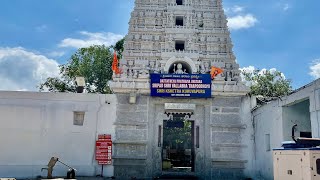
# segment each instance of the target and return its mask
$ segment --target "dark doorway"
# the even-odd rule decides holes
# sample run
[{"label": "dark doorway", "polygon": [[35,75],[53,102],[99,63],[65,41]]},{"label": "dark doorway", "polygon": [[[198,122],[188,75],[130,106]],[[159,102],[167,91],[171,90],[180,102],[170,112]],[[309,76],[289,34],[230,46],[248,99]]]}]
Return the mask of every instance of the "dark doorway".
[{"label": "dark doorway", "polygon": [[184,25],[183,18],[182,16],[177,16],[176,19],[176,26],[183,26]]},{"label": "dark doorway", "polygon": [[183,0],[176,0],[176,4],[179,5],[183,5]]},{"label": "dark doorway", "polygon": [[183,41],[175,41],[175,49],[178,51],[183,51],[185,49],[184,44],[185,46],[185,42]]},{"label": "dark doorway", "polygon": [[194,172],[194,122],[187,120],[183,117],[174,117],[173,120],[164,120],[163,129],[163,136],[162,163],[162,167],[163,171],[172,172]]}]

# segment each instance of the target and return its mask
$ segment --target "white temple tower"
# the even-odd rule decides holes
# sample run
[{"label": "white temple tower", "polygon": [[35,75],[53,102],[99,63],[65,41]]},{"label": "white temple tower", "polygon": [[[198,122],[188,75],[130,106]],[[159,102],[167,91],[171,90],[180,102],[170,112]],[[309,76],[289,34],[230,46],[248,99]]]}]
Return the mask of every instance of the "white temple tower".
[{"label": "white temple tower", "polygon": [[[117,96],[117,116],[115,124],[115,134],[113,156],[114,174],[117,179],[151,179],[156,177],[181,176],[178,178],[195,177],[199,179],[241,179],[249,176],[252,166],[253,142],[251,135],[252,129],[250,107],[250,100],[245,96],[249,90],[241,81],[239,68],[232,50],[232,44],[221,0],[135,0],[135,6],[129,24],[129,32],[125,39],[125,46],[122,58],[119,63],[121,74],[113,74],[113,79],[110,83],[110,87]],[[195,92],[195,96],[185,96],[181,97],[154,96],[154,86],[166,86],[166,84],[154,83],[160,76],[167,78],[204,77],[203,80],[189,81],[185,79],[164,79],[163,82],[168,82],[169,88],[159,90],[159,93],[168,92]],[[223,73],[211,80],[209,75],[212,66],[223,69]],[[206,96],[200,99],[197,95],[204,92]],[[184,82],[181,84],[169,84],[173,82]],[[200,90],[192,89],[192,87],[200,87]]]},{"label": "white temple tower", "polygon": [[125,39],[125,49],[123,53],[123,57],[120,63],[121,74],[114,76],[113,81],[109,84],[115,93],[125,93],[135,91],[142,94],[148,94],[150,90],[149,73],[173,73],[174,65],[181,63],[183,71],[190,74],[202,74],[209,73],[212,65],[223,69],[225,72],[214,79],[212,87],[212,95],[226,94],[237,95],[242,95],[247,93],[248,89],[241,83],[239,66],[236,62],[232,49],[232,44],[226,18],[221,4],[221,0],[135,0],[135,6],[129,24],[129,32]]}]

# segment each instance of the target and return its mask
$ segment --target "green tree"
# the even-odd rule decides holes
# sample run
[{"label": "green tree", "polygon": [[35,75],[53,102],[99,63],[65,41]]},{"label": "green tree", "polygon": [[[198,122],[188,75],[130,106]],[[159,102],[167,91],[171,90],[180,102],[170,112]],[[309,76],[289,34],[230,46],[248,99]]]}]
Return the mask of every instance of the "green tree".
[{"label": "green tree", "polygon": [[39,87],[40,91],[47,90],[51,92],[76,92],[76,87],[75,80],[78,75],[85,78],[86,85],[85,88],[89,93],[96,93],[107,94],[112,93],[110,89],[107,85],[108,81],[112,79],[112,73],[113,49],[117,50],[118,58],[122,58],[122,53],[124,49],[124,39],[120,39],[114,46],[107,47],[103,45],[94,45],[90,47],[78,49],[76,53],[72,55],[67,63],[59,66],[60,70],[60,77],[51,77],[47,78],[45,82],[40,84]]},{"label": "green tree", "polygon": [[[51,92],[76,92],[76,87],[74,83],[70,81],[66,80],[62,80],[61,78],[55,77],[48,77],[45,82],[40,84],[39,89],[40,91],[44,91],[45,89]],[[60,68],[60,73],[61,71],[61,66]]]},{"label": "green tree", "polygon": [[117,51],[118,57],[120,60],[122,58],[122,54],[124,50],[124,45],[125,39],[124,38],[120,40],[113,46],[110,46]]},{"label": "green tree", "polygon": [[260,95],[264,97],[278,97],[282,96],[287,95],[291,92],[292,92],[291,81],[285,78],[283,74],[279,71],[275,71],[265,70],[261,71],[257,70],[253,70],[255,71],[249,73],[244,71],[242,71],[243,76],[244,74],[244,79],[249,85],[251,90],[250,94],[253,95]]},{"label": "green tree", "polygon": [[60,70],[60,78],[55,78],[49,77],[44,83],[40,84],[40,90],[47,89],[52,92],[76,92],[75,78],[78,76],[81,76],[85,78],[86,84],[85,89],[90,93],[103,93],[101,94],[112,93],[106,83],[112,78],[112,70],[111,68],[113,56],[109,48],[103,45],[96,45],[86,48],[81,48],[74,54],[71,57],[67,63],[59,66]]}]

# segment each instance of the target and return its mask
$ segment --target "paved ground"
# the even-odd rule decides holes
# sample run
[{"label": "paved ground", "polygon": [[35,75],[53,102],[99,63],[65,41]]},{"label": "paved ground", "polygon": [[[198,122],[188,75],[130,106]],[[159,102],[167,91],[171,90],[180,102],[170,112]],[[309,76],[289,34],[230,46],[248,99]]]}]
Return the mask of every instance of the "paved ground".
[{"label": "paved ground", "polygon": [[[113,178],[103,177],[104,178],[98,177],[77,177],[77,179],[68,179],[71,180],[110,180]],[[43,179],[40,178],[36,179],[16,179],[19,180],[50,180],[48,179]],[[49,179],[52,180],[65,180],[62,178],[56,178],[54,179]]]},{"label": "paved ground", "polygon": [[[163,176],[165,177],[161,177],[156,180],[181,180],[183,179],[184,180],[195,180],[198,178],[194,177],[177,177],[167,176]],[[72,179],[75,180],[110,180],[113,178],[103,177],[104,178],[100,177],[77,177],[77,179]],[[43,179],[40,178],[36,179],[16,179],[19,180],[49,180],[47,179]],[[150,178],[147,178],[143,179],[131,179],[134,180],[155,180],[155,179]],[[55,179],[49,179],[52,180],[65,180],[62,178],[57,178]],[[258,179],[253,179],[256,180],[265,180],[261,178],[256,178]],[[3,179],[6,180],[14,180],[12,179]],[[1,178],[0,180],[2,180]]]}]

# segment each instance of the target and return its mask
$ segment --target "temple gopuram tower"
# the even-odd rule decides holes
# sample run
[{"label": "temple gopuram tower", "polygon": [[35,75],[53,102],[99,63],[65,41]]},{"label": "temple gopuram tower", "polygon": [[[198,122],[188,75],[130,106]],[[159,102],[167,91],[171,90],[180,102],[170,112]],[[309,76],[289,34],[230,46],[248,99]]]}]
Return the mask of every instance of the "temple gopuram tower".
[{"label": "temple gopuram tower", "polygon": [[247,93],[247,88],[241,83],[239,66],[236,62],[232,49],[232,44],[229,31],[227,27],[227,21],[221,5],[221,0],[143,0],[136,0],[134,10],[131,14],[131,18],[129,24],[129,32],[125,39],[125,48],[122,59],[120,63],[121,74],[114,77],[114,81],[110,84],[114,92],[125,93],[129,91],[139,91],[139,93],[148,94],[150,90],[149,73],[173,73],[174,64],[181,63],[186,73],[193,74],[205,74],[210,72],[211,65],[224,69],[224,73],[215,78],[213,82],[212,91],[212,95],[225,94],[243,95]]},{"label": "temple gopuram tower", "polygon": [[[119,64],[121,74],[114,74],[109,86],[118,97],[117,112],[117,119],[115,125],[115,133],[113,161],[115,177],[120,179],[165,177],[174,176],[192,176],[202,179],[238,179],[246,176],[250,170],[250,160],[251,145],[250,132],[250,118],[245,119],[250,112],[245,95],[248,93],[248,88],[241,82],[239,66],[232,50],[233,46],[222,6],[221,0],[135,0],[135,6],[130,18],[128,34],[125,39],[125,46],[122,59]],[[221,69],[224,71],[212,79],[211,76],[213,68]]]}]

